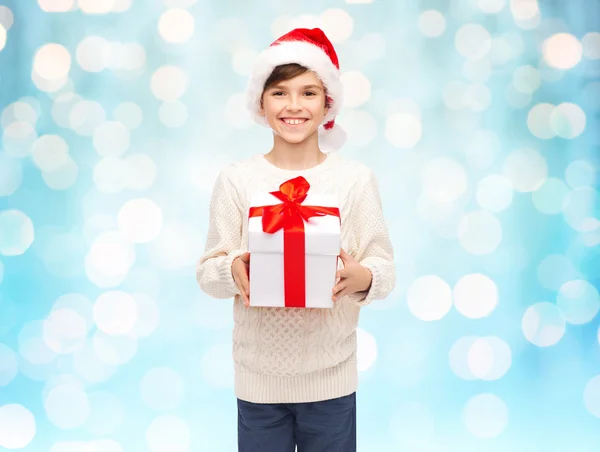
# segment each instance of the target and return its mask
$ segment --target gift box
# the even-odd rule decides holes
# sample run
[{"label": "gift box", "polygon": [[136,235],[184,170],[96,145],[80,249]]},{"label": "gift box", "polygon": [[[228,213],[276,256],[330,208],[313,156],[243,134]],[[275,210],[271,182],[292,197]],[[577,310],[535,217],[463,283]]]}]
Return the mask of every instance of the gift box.
[{"label": "gift box", "polygon": [[310,192],[310,186],[304,178],[300,177],[284,182],[280,187],[279,191],[254,193],[251,198],[251,206],[249,210],[248,241],[250,256],[250,306],[302,308],[333,308],[332,291],[335,284],[337,268],[337,261],[340,250],[340,217],[338,203],[335,196]]}]

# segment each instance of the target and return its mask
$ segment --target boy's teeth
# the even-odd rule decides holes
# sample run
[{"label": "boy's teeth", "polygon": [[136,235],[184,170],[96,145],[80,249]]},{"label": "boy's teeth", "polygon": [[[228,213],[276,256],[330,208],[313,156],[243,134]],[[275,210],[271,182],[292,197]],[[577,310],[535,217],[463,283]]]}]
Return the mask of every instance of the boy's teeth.
[{"label": "boy's teeth", "polygon": [[285,119],[284,122],[291,125],[296,125],[300,124],[305,121],[303,120],[289,120]]}]

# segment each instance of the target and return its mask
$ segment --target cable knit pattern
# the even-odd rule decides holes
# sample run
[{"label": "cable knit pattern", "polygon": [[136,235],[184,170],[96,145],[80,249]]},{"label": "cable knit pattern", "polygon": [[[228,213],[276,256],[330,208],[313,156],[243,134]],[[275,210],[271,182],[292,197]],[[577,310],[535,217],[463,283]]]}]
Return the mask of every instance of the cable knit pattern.
[{"label": "cable knit pattern", "polygon": [[[332,399],[350,394],[357,390],[356,331],[360,309],[374,300],[385,298],[394,288],[395,278],[392,248],[384,218],[376,179],[372,171],[362,164],[345,158],[336,152],[328,154],[324,162],[310,169],[298,171],[284,170],[271,164],[260,154],[225,168],[217,177],[210,205],[210,221],[205,252],[198,262],[196,276],[201,289],[214,298],[234,298],[233,356],[235,368],[235,394],[240,399],[257,403],[298,403]],[[335,194],[339,200],[342,226],[341,246],[373,274],[370,291],[346,296],[336,302],[333,309],[305,309],[261,307],[245,308],[231,274],[231,261],[248,249],[247,234],[249,201],[253,191],[276,191],[281,183],[297,176],[305,176],[314,192]]]}]

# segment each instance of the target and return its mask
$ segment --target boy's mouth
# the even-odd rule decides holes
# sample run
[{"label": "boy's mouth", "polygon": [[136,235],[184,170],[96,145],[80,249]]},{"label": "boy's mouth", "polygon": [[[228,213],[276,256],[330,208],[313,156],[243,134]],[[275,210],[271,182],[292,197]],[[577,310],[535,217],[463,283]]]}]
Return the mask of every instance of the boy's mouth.
[{"label": "boy's mouth", "polygon": [[301,126],[303,124],[308,120],[304,118],[281,118],[280,120],[285,124],[288,126],[295,127]]}]

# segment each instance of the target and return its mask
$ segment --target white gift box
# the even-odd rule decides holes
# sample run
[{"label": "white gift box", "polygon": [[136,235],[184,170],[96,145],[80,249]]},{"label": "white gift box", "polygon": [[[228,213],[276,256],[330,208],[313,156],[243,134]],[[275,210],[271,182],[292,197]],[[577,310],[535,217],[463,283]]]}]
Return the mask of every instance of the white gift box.
[{"label": "white gift box", "polygon": [[[294,278],[305,278],[305,308],[333,308],[332,291],[335,284],[338,257],[340,250],[340,218],[333,215],[310,217],[308,222],[304,220],[305,262],[305,275],[294,274]],[[263,232],[262,216],[249,218],[248,233],[248,243],[250,255],[250,306],[285,307],[284,248],[284,229],[271,233]],[[330,195],[308,193],[302,206],[338,207],[337,197]],[[269,206],[282,203],[279,199],[269,193],[262,192],[251,195],[251,207]]]}]

